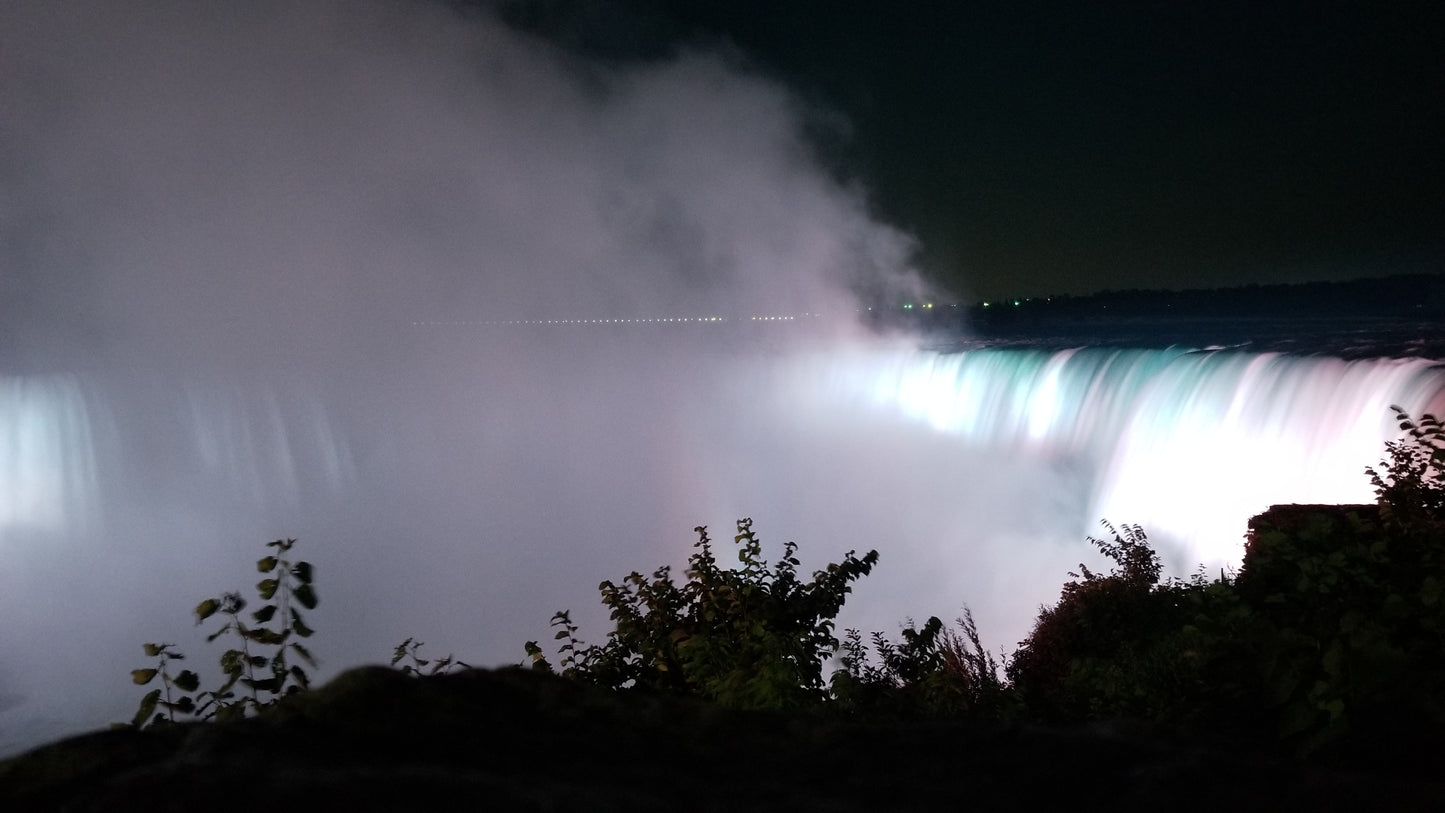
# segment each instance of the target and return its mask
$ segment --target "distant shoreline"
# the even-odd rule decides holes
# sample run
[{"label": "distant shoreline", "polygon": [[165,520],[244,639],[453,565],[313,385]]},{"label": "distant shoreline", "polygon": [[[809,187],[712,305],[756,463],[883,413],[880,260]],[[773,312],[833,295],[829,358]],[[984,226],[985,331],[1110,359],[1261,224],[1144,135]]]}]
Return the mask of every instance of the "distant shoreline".
[{"label": "distant shoreline", "polygon": [[933,336],[937,350],[961,350],[982,344],[1025,344],[1034,347],[1108,346],[1230,348],[1244,351],[1325,354],[1347,358],[1404,357],[1445,359],[1445,275],[1402,275],[1361,280],[1178,291],[1156,290],[1107,291],[1085,296],[1059,296],[1010,299],[928,309],[900,309],[880,315],[878,323],[923,330]]}]

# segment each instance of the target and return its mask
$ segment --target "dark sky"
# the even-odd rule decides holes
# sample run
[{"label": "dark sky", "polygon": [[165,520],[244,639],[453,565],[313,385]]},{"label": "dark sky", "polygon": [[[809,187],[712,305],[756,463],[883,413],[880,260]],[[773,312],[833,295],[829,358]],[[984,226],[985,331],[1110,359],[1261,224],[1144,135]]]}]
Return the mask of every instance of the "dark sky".
[{"label": "dark sky", "polygon": [[503,4],[511,21],[586,53],[617,59],[654,58],[686,47],[726,47],[752,69],[781,79],[815,109],[817,142],[839,173],[866,186],[878,214],[918,236],[926,269],[962,298],[1305,281],[1445,270],[1445,168],[1438,153],[1445,136],[1445,4],[1432,2],[887,3],[828,0],[515,0]]}]

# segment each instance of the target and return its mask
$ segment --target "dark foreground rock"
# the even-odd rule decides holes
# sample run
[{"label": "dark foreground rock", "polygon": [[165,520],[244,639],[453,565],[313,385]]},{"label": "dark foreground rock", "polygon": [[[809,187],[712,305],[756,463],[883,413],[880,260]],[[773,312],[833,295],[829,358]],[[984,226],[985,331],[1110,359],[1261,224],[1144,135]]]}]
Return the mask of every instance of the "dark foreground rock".
[{"label": "dark foreground rock", "polygon": [[400,810],[444,803],[465,809],[626,811],[1059,809],[1066,806],[1161,809],[1445,809],[1445,782],[1435,776],[1306,766],[1285,757],[1208,744],[1175,742],[1107,726],[1068,730],[955,723],[870,723],[797,715],[736,712],[693,701],[612,693],[522,669],[478,670],[422,680],[375,666],[354,670],[260,718],[222,724],[186,724],[155,729],[103,731],[43,747],[0,764],[0,810],[157,811],[288,809]]}]

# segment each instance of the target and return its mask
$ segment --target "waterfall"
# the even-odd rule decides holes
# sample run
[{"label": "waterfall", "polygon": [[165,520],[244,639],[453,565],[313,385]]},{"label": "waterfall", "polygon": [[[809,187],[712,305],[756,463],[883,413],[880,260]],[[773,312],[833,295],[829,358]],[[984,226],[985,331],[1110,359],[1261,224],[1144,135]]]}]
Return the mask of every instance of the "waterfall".
[{"label": "waterfall", "polygon": [[1196,560],[1216,560],[1243,535],[1245,520],[1275,503],[1360,503],[1374,498],[1363,468],[1381,460],[1384,442],[1399,436],[1392,404],[1417,416],[1445,405],[1445,367],[1423,359],[1371,359],[1347,361],[1326,357],[1219,351],[1084,348],[1071,350],[983,349],[947,354],[920,352],[884,359],[861,380],[876,403],[885,404],[947,436],[1025,456],[1080,458],[1092,473],[1091,504],[1095,517],[1143,525],[1149,533],[1182,542]]},{"label": "waterfall", "polygon": [[55,530],[84,515],[86,496],[96,487],[94,454],[89,413],[77,382],[71,377],[53,376],[38,378],[0,378],[0,542],[10,526]]},{"label": "waterfall", "polygon": [[[721,409],[722,387],[693,403],[658,389],[653,410],[691,434],[722,432],[741,454],[761,455],[759,425],[797,420],[863,435],[874,426],[910,423],[925,427],[943,443],[1032,465],[1068,466],[1087,480],[1087,519],[1141,524],[1153,535],[1183,548],[1182,557],[1211,562],[1232,557],[1248,517],[1277,502],[1330,503],[1368,501],[1372,496],[1363,468],[1380,460],[1384,442],[1398,436],[1391,404],[1418,415],[1445,404],[1445,367],[1424,359],[1342,360],[1328,357],[1198,350],[982,348],[955,353],[891,346],[743,359],[721,379],[757,381],[762,368],[769,382],[753,392],[761,399]],[[62,535],[97,521],[109,491],[144,504],[148,489],[264,510],[358,487],[353,448],[368,443],[343,431],[346,415],[371,408],[349,397],[221,384],[125,384],[53,376],[0,379],[0,539],[23,528]],[[477,414],[507,415],[518,436],[576,430],[576,425],[613,420],[606,403],[557,414],[554,430],[540,425],[532,398],[552,403],[575,397],[561,391],[487,396]],[[426,437],[412,443],[448,445],[461,417],[419,403],[388,407],[427,427]],[[477,453],[497,465],[512,465],[519,441],[508,444],[502,429]],[[627,430],[637,436],[659,432],[655,423]],[[789,442],[786,431],[771,440],[775,447]],[[591,442],[580,436],[569,441],[574,449]],[[708,416],[713,409],[727,413],[731,421]]]},{"label": "waterfall", "polygon": [[263,510],[272,502],[293,505],[308,491],[336,492],[350,477],[349,447],[320,403],[304,396],[285,398],[273,390],[250,391],[237,385],[120,381],[114,378],[52,375],[37,377],[0,377],[0,547],[8,534],[41,532],[61,540],[107,523],[103,506],[121,497],[144,504],[160,497],[214,499],[219,497]]},{"label": "waterfall", "polygon": [[[1391,404],[1418,415],[1445,404],[1445,368],[1426,359],[1342,360],[1328,357],[1198,350],[984,348],[951,353],[889,346],[758,359],[750,355],[724,377],[754,381],[765,367],[770,411],[738,404],[728,413],[742,422],[734,444],[746,448],[761,422],[846,420],[852,432],[866,432],[869,424],[917,423],[946,443],[1031,464],[1067,465],[1087,479],[1089,520],[1137,523],[1199,561],[1231,558],[1248,517],[1277,502],[1338,503],[1372,499],[1363,468],[1380,460],[1384,442],[1398,436]],[[0,544],[9,532],[41,529],[60,535],[96,521],[107,491],[123,490],[129,500],[147,501],[146,488],[216,497],[261,510],[271,503],[293,506],[319,492],[335,495],[355,485],[354,439],[341,430],[347,413],[368,409],[342,398],[215,383],[125,385],[51,376],[0,379]],[[424,443],[442,443],[457,415],[426,415],[427,406],[412,404],[413,420],[433,428]],[[492,398],[484,410],[527,413],[531,397],[562,401],[570,396],[558,393]],[[657,413],[709,410],[659,392]],[[689,434],[732,430],[706,417],[683,419]],[[112,398],[115,389],[145,391],[146,397]]]},{"label": "waterfall", "polygon": [[299,537],[320,575],[323,603],[315,617],[324,672],[381,659],[406,635],[484,666],[519,661],[521,642],[544,633],[552,611],[569,607],[591,640],[608,628],[593,591],[598,580],[685,562],[698,523],[724,538],[736,517],[753,516],[769,557],[789,538],[798,541],[805,569],[875,547],[883,558],[840,616],[840,628],[893,631],[905,617],[950,616],[969,603],[991,647],[1010,647],[1026,634],[1040,604],[1054,600],[1066,572],[1096,555],[1084,541],[1100,520],[1143,525],[1173,575],[1238,564],[1247,517],[1277,502],[1363,502],[1373,498],[1364,470],[1398,434],[1390,404],[1419,414],[1445,405],[1445,368],[1420,358],[1357,360],[1224,351],[990,348],[947,353],[885,343],[807,348],[751,344],[741,350],[647,341],[609,343],[592,331],[582,342],[535,347],[454,337],[400,361],[316,368],[304,376],[101,373],[0,378],[0,695],[0,752],[124,717],[136,701],[125,670],[143,665],[139,644],[162,637],[198,657],[208,649],[186,615],[197,599],[244,585],[260,543],[281,536]]}]

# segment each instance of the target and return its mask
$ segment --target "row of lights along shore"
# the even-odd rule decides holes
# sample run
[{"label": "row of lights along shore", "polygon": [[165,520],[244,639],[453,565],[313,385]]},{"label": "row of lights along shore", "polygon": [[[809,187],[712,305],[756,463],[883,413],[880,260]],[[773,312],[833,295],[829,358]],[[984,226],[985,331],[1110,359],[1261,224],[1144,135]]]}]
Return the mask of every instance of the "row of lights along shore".
[{"label": "row of lights along shore", "polygon": [[709,323],[742,322],[783,322],[817,318],[819,314],[805,313],[800,315],[760,315],[743,318],[731,318],[718,316],[698,317],[629,318],[607,319],[546,319],[524,320],[448,320],[416,321],[411,324],[418,326],[511,326],[534,325],[631,325],[654,324]]},{"label": "row of lights along shore", "polygon": [[[528,319],[506,320],[433,320],[412,322],[416,326],[515,326],[538,325],[623,325],[707,323],[789,322],[820,318],[822,314],[812,313],[804,313],[797,315],[756,315],[748,317],[703,316],[699,317],[624,318],[606,319]],[[930,302],[921,304],[905,303],[900,307],[905,311],[934,309],[934,304]],[[859,308],[860,313],[891,309],[867,308]]]}]

